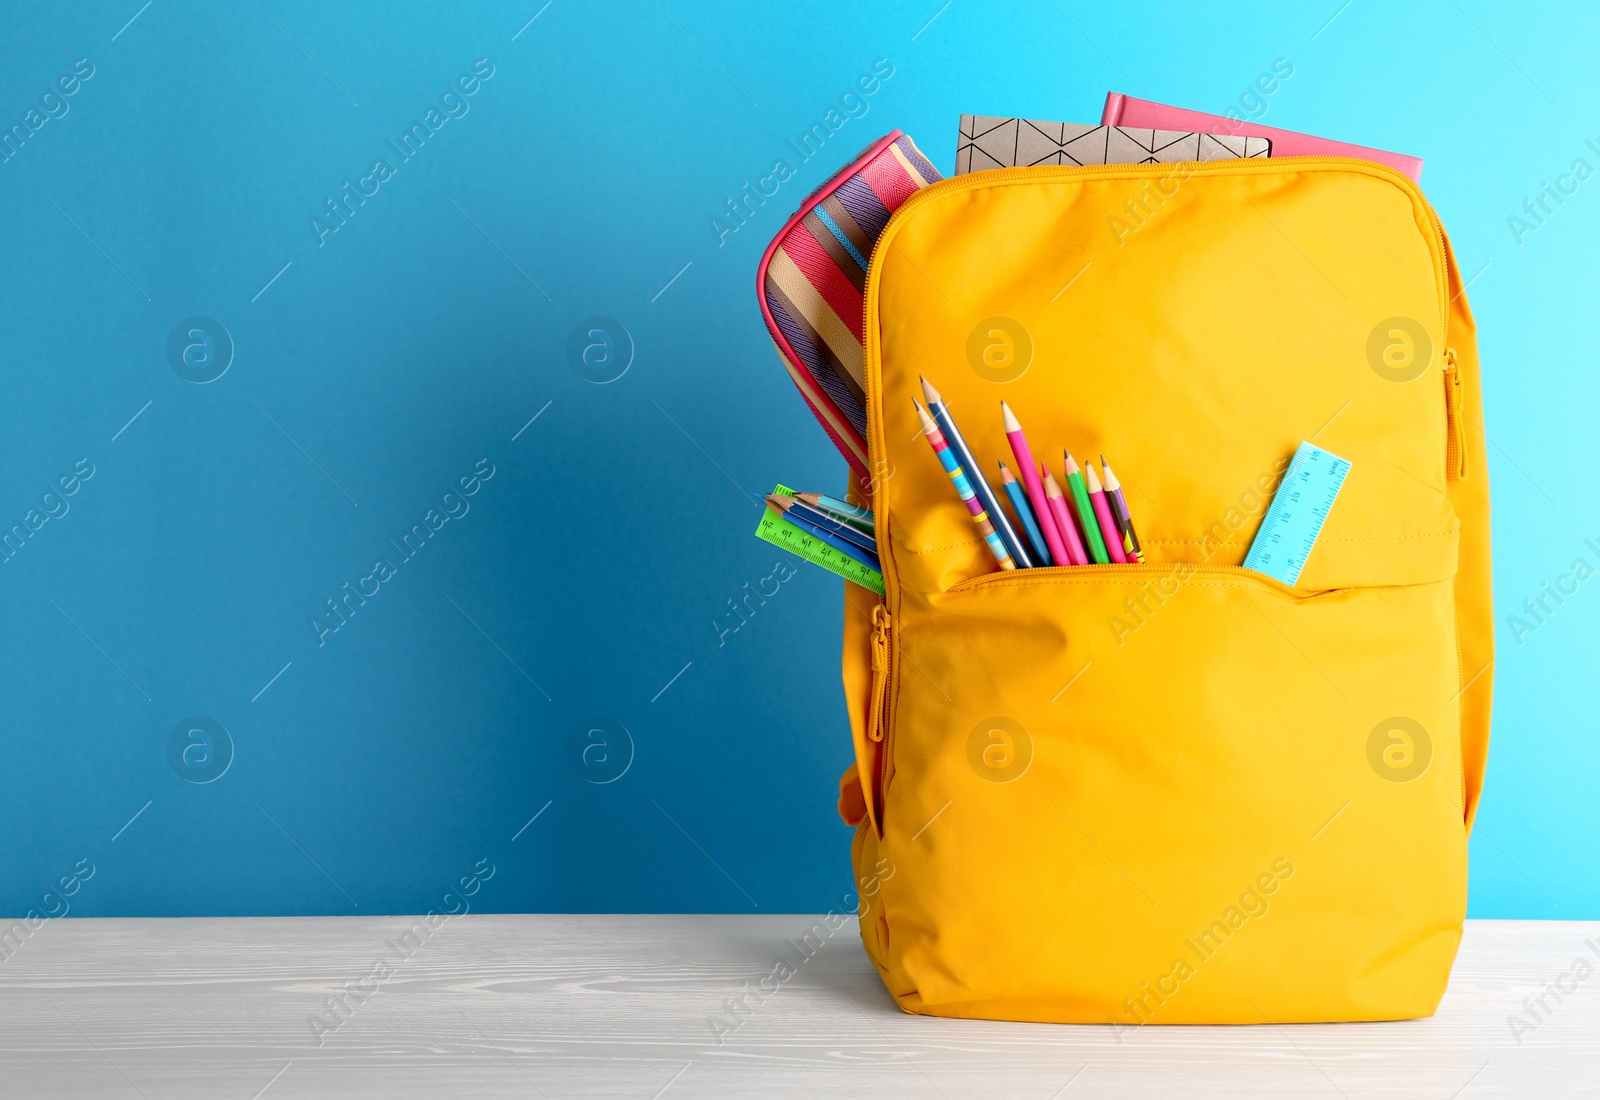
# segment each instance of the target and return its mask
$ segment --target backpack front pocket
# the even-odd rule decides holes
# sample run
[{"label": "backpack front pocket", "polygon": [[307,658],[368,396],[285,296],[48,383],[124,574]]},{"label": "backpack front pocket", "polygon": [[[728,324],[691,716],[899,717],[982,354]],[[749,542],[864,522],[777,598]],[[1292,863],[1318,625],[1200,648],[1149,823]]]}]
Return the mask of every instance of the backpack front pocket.
[{"label": "backpack front pocket", "polygon": [[1123,1023],[1395,1018],[1429,1014],[1442,991],[1459,938],[1465,870],[1455,706],[1459,670],[1435,642],[1439,623],[1453,614],[1450,581],[1318,592],[1298,591],[1238,568],[1175,564],[1021,571],[979,577],[933,597],[902,600],[890,710],[884,837],[867,837],[872,860],[895,869],[881,888],[891,985],[907,1007],[944,1014]]}]

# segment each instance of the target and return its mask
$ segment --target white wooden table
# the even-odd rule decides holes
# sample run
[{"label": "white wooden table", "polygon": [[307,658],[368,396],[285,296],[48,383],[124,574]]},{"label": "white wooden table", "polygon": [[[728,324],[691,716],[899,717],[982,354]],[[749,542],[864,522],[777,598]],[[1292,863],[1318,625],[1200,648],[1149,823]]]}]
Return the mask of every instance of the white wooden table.
[{"label": "white wooden table", "polygon": [[[1577,978],[1576,958],[1600,966],[1600,923],[1470,921],[1448,994],[1435,1019],[1389,1024],[1143,1028],[1115,1037],[1109,1028],[945,1020],[902,1015],[883,991],[848,921],[805,961],[793,942],[823,922],[806,916],[470,916],[394,946],[412,922],[405,917],[50,921],[0,964],[0,1097],[288,1100],[295,1097],[786,1097],[790,1096],[955,1097],[1393,1097],[1600,1096],[1600,973]],[[1533,1021],[1523,1003],[1558,983],[1575,988],[1542,1021]],[[731,1012],[728,1000],[758,986],[784,960],[795,972]],[[1513,1014],[1538,1025],[1514,1037]]]}]

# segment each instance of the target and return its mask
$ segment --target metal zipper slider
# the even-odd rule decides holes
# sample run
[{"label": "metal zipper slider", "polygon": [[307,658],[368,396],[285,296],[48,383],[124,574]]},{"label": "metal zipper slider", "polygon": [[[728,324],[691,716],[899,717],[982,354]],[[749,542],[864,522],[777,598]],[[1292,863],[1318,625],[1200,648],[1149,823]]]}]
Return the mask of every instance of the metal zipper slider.
[{"label": "metal zipper slider", "polygon": [[885,605],[880,603],[874,608],[872,616],[873,626],[871,659],[872,663],[872,688],[867,731],[869,739],[880,743],[884,737],[884,724],[882,718],[883,703],[887,685],[890,617]]},{"label": "metal zipper slider", "polygon": [[1466,441],[1462,423],[1464,419],[1464,390],[1454,348],[1446,347],[1444,356],[1443,377],[1446,393],[1447,441],[1446,470],[1449,477],[1455,479],[1465,479],[1468,473]]}]

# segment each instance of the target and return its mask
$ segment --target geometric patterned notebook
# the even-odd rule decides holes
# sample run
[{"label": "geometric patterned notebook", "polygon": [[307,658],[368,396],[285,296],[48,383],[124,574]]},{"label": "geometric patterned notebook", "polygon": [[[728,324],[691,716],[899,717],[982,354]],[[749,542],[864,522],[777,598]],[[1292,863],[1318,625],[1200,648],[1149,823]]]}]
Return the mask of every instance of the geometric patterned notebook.
[{"label": "geometric patterned notebook", "polygon": [[1067,166],[1221,160],[1271,156],[1271,141],[1266,138],[1049,122],[1002,117],[962,115],[956,162],[957,175],[987,169],[1021,166]]}]

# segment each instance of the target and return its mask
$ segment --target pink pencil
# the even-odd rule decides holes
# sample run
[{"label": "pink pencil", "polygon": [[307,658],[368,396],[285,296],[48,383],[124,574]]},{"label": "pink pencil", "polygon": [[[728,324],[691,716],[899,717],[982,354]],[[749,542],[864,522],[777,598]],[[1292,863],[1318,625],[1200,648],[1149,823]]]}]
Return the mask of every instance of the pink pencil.
[{"label": "pink pencil", "polygon": [[1063,534],[1069,561],[1060,564],[1083,565],[1088,564],[1089,559],[1075,528],[1061,490],[1046,466],[1042,466],[1044,490],[1050,509],[1059,531]]},{"label": "pink pencil", "polygon": [[1023,484],[1048,548],[1055,564],[1066,565],[1071,563],[1069,552],[1050,510],[1037,468],[1021,425],[1006,403],[1002,400],[1002,408],[1005,432],[1018,463]]},{"label": "pink pencil", "polygon": [[1092,463],[1083,468],[1087,489],[1093,511],[1106,545],[1107,552],[1112,563],[1126,564],[1127,560],[1123,547],[1121,535],[1113,518],[1100,480]]}]

